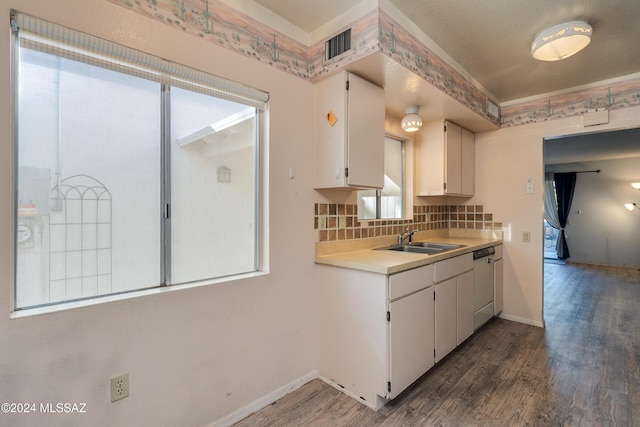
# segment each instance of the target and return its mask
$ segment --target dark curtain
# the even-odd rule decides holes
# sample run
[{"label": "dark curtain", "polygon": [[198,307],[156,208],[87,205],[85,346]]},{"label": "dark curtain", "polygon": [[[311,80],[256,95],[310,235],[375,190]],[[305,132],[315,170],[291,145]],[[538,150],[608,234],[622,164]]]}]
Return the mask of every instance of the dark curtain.
[{"label": "dark curtain", "polygon": [[556,248],[558,259],[566,259],[570,257],[569,250],[566,239],[565,228],[570,212],[571,206],[576,180],[576,172],[571,172],[569,173],[554,173],[554,179],[557,198],[558,214],[558,218],[561,226]]}]

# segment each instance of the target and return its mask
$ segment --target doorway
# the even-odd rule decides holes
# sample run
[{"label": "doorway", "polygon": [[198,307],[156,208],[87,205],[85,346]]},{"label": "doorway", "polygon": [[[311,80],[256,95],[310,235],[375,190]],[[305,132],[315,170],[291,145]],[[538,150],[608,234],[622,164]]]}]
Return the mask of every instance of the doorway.
[{"label": "doorway", "polygon": [[[587,264],[630,267],[640,267],[640,244],[636,237],[640,231],[640,216],[640,212],[630,212],[624,208],[625,203],[640,201],[640,193],[631,186],[632,182],[640,181],[640,128],[592,133],[543,139],[543,156],[545,173],[578,172],[574,196],[565,230],[570,254],[569,261]],[[559,232],[543,218],[544,240],[543,256],[545,262],[557,263],[556,245]]]},{"label": "doorway", "polygon": [[559,231],[548,223],[546,219],[543,220],[544,230],[544,260],[558,260],[556,248]]}]

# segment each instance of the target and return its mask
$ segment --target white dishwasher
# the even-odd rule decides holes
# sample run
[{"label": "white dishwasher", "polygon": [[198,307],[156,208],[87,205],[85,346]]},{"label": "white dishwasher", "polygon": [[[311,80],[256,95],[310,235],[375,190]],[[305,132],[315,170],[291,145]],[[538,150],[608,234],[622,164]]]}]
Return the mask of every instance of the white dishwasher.
[{"label": "white dishwasher", "polygon": [[493,301],[494,295],[494,268],[492,255],[496,254],[494,247],[488,247],[473,252],[473,276],[474,298],[474,329],[475,331],[493,317],[494,313],[494,305]]}]

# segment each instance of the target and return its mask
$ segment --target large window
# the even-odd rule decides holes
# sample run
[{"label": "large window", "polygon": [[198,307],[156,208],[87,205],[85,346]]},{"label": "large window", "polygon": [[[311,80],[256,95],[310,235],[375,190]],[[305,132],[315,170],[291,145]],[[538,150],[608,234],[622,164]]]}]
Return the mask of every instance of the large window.
[{"label": "large window", "polygon": [[20,309],[148,288],[201,281],[252,272],[259,269],[259,122],[267,98],[266,94],[20,14],[14,18],[16,41],[16,74],[17,160],[15,309]]},{"label": "large window", "polygon": [[404,176],[404,155],[405,153],[403,141],[389,137],[385,137],[385,147],[384,154],[385,166],[384,187],[380,190],[367,190],[358,192],[358,217],[361,219],[398,219],[403,218],[404,214],[405,191]]}]

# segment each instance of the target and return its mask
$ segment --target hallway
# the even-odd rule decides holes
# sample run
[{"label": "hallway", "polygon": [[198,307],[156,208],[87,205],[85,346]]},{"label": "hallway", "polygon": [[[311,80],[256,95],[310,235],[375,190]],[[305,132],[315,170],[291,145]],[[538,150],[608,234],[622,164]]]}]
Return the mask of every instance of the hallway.
[{"label": "hallway", "polygon": [[545,329],[499,319],[493,320],[392,402],[375,412],[319,380],[315,380],[235,425],[240,426],[511,426],[627,426],[640,425],[640,290],[640,270],[548,263],[545,267]]}]

